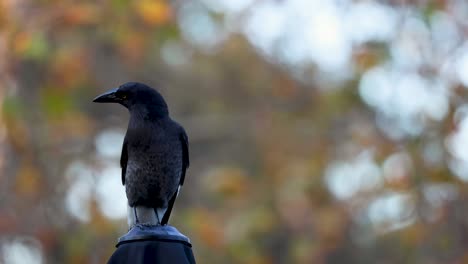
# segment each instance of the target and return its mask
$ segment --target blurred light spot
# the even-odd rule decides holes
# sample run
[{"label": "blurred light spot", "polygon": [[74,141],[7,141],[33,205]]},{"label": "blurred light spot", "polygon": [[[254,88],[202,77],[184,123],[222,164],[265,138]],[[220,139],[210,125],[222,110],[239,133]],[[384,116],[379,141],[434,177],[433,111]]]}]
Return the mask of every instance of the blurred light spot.
[{"label": "blurred light spot", "polygon": [[164,42],[164,43],[161,49],[161,56],[165,63],[171,66],[175,67],[188,64],[190,60],[191,56],[191,52],[188,49],[188,47],[185,47],[180,43],[176,41],[171,40]]},{"label": "blurred light spot", "polygon": [[336,71],[344,68],[349,61],[351,52],[351,47],[343,28],[343,23],[340,19],[341,15],[334,5],[327,5],[321,9],[315,11],[315,15],[311,16],[308,24],[305,25],[304,29],[304,34],[296,36],[298,41],[305,41],[309,48],[308,51],[312,59],[325,71]]},{"label": "blurred light spot", "polygon": [[69,187],[66,194],[65,201],[65,205],[67,210],[72,216],[81,221],[85,222],[89,221],[90,217],[89,205],[94,185],[94,181],[92,176],[93,172],[89,167],[82,162],[78,161],[73,161],[69,166],[66,172],[66,176],[69,182]]},{"label": "blurred light spot", "polygon": [[393,91],[392,84],[389,78],[390,74],[386,68],[382,67],[375,67],[365,73],[361,80],[359,88],[360,95],[366,103],[374,107],[382,106],[382,108],[391,96],[392,98]]},{"label": "blurred light spot", "polygon": [[202,0],[203,4],[204,2],[208,7],[217,12],[236,13],[242,12],[244,10],[250,5],[252,4],[253,0],[225,0],[221,1],[217,0]]},{"label": "blurred light spot", "polygon": [[334,162],[329,165],[325,172],[325,179],[328,187],[335,197],[344,200],[351,198],[360,191],[368,191],[382,186],[383,182],[381,175],[379,166],[375,162],[369,152],[363,152],[353,160],[342,162],[344,161]]},{"label": "blurred light spot", "polygon": [[121,171],[120,167],[114,166],[116,167],[109,167],[103,170],[99,175],[97,179],[96,189],[97,201],[100,209],[105,216],[111,219],[118,219],[125,218],[127,214],[127,200],[124,187],[121,182]]},{"label": "blurred light spot", "polygon": [[455,67],[456,73],[461,83],[466,87],[468,87],[468,44],[466,44],[461,50],[460,54],[456,60],[455,65]]},{"label": "blurred light spot", "polygon": [[430,22],[431,29],[432,41],[433,45],[439,56],[444,57],[448,56],[458,44],[461,38],[461,34],[458,29],[456,23],[451,15],[447,14],[448,13],[438,11],[432,15]]},{"label": "blurred light spot", "polygon": [[390,118],[378,112],[376,122],[378,127],[382,131],[390,138],[394,140],[400,140],[408,136],[416,136],[420,134],[424,131],[424,126],[425,124],[421,122],[421,120],[413,118],[408,118],[404,119],[398,118]]},{"label": "blurred light spot", "polygon": [[124,132],[120,130],[114,129],[110,129],[102,132],[97,135],[95,141],[96,148],[99,155],[106,157],[112,158],[119,157],[121,152],[124,136]]},{"label": "blurred light spot", "polygon": [[390,192],[379,197],[372,202],[370,204],[368,208],[368,216],[377,232],[387,232],[397,230],[412,224],[415,220],[414,212],[415,206],[409,194]]},{"label": "blurred light spot", "polygon": [[258,48],[266,55],[282,61],[288,65],[301,64],[315,62],[323,71],[334,72],[341,70],[348,65],[351,53],[351,46],[346,34],[343,24],[341,11],[334,2],[299,0],[282,2],[264,1],[252,8],[245,25],[244,32],[251,43]]},{"label": "blurred light spot", "polygon": [[396,39],[391,44],[390,51],[392,56],[393,62],[400,68],[409,70],[418,68],[424,61],[425,55],[431,56],[429,44],[431,43],[429,31],[424,22],[420,18],[413,17],[406,19]]},{"label": "blurred light spot", "polygon": [[424,186],[423,191],[425,199],[432,205],[437,207],[443,205],[443,203],[452,200],[456,199],[458,196],[458,191],[456,186],[452,184],[446,183],[432,183]]},{"label": "blurred light spot", "polygon": [[454,173],[454,175],[464,182],[468,182],[468,164],[464,161],[459,160],[455,159],[451,159],[450,161],[449,159],[448,165],[449,169]]},{"label": "blurred light spot", "polygon": [[31,237],[19,237],[10,242],[5,241],[2,247],[3,259],[2,263],[9,264],[39,264],[43,263],[43,254],[41,249],[41,245],[39,241]]},{"label": "blurred light spot", "polygon": [[[420,133],[426,124],[428,118],[437,121],[443,120],[448,113],[449,107],[449,101],[447,87],[442,81],[425,79],[417,73],[405,72],[400,71],[390,65],[385,65],[372,68],[364,74],[359,85],[359,90],[361,98],[369,105],[376,109],[378,114],[383,115],[388,120],[395,122],[403,132],[412,135],[416,135]],[[392,130],[391,125],[384,128]]]},{"label": "blurred light spot", "polygon": [[465,21],[465,24],[467,20],[468,8],[468,2],[464,0],[455,0],[449,2],[449,6],[451,14],[459,21]]},{"label": "blurred light spot", "polygon": [[396,153],[391,155],[384,161],[383,166],[383,174],[386,180],[391,183],[397,183],[406,178],[410,176],[410,172],[412,168],[412,162],[411,158],[408,154],[404,152]]},{"label": "blurred light spot", "polygon": [[465,120],[468,116],[468,104],[464,104],[459,106],[458,106],[453,115],[453,121],[457,124],[459,124]]},{"label": "blurred light spot", "polygon": [[282,11],[282,7],[279,3],[264,1],[253,9],[246,23],[245,29],[245,33],[250,42],[262,50],[261,51],[269,55],[273,55],[274,51],[273,51],[275,43],[283,33],[283,29],[286,21],[286,14]]},{"label": "blurred light spot", "polygon": [[448,202],[455,200],[458,196],[458,190],[456,186],[452,184],[446,183],[430,183],[423,186],[423,193],[424,197],[428,204],[427,206],[420,208],[423,216],[428,220],[432,221],[436,221],[443,216],[443,211],[440,210],[442,206]]},{"label": "blurred light spot", "polygon": [[179,21],[178,22],[185,39],[194,44],[207,51],[214,46],[219,43],[224,39],[225,35],[224,33],[216,21],[212,18],[207,10],[201,4],[194,2],[188,2],[183,4],[179,11],[181,12],[178,16]]},{"label": "blurred light spot", "polygon": [[447,137],[445,142],[449,153],[455,158],[449,162],[449,166],[456,176],[457,176],[464,181],[468,181],[468,105],[462,105],[455,110],[454,118],[457,123],[457,127],[454,132]]},{"label": "blurred light spot", "polygon": [[370,41],[387,41],[393,37],[396,29],[397,15],[396,11],[392,8],[376,2],[359,2],[352,5],[349,11],[346,15],[344,24],[347,32],[353,40],[355,42],[359,44]]},{"label": "blurred light spot", "polygon": [[455,157],[465,162],[468,162],[468,105],[464,105],[459,107],[456,111],[455,116],[459,121],[456,128],[455,132],[450,135],[447,139],[447,146],[450,153]]},{"label": "blurred light spot", "polygon": [[425,162],[430,165],[442,165],[444,158],[444,152],[442,144],[440,142],[433,140],[435,141],[426,142],[428,143],[424,145],[423,152],[423,157]]},{"label": "blurred light spot", "polygon": [[425,88],[426,97],[425,95],[427,101],[423,104],[422,108],[428,117],[436,121],[442,121],[447,115],[449,111],[449,89],[446,83],[439,79],[435,80],[425,80],[425,84],[426,90]]},{"label": "blurred light spot", "polygon": [[[306,65],[310,63],[309,59],[306,55],[308,51],[308,46],[306,42],[297,41],[297,39],[293,37],[285,36],[281,41],[280,50],[279,48],[278,56],[281,63],[288,65],[292,70],[291,74],[297,76],[300,72],[300,66],[304,67]],[[296,31],[300,31],[300,29],[296,28],[291,30],[290,34],[303,34],[300,32],[294,32]]]}]

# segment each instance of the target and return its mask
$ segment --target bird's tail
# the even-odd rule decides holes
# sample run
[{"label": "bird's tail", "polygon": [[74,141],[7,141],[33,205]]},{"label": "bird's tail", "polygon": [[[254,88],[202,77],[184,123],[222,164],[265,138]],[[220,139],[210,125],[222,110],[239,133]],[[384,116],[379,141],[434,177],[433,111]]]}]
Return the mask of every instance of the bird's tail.
[{"label": "bird's tail", "polygon": [[169,218],[171,214],[173,206],[178,195],[180,191],[181,185],[179,185],[177,190],[173,195],[169,201],[168,203],[168,207],[163,216],[161,223],[163,225],[167,224],[169,220]]},{"label": "bird's tail", "polygon": [[168,208],[153,208],[142,206],[137,206],[133,207],[129,206],[127,208],[127,221],[130,228],[138,224],[145,225],[162,225],[162,220]]}]

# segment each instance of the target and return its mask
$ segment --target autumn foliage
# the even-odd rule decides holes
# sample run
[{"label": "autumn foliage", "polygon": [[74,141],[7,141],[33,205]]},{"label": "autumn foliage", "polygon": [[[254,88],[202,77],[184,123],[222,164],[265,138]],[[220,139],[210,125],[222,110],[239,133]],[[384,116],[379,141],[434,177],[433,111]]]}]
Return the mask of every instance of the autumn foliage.
[{"label": "autumn foliage", "polygon": [[[365,75],[372,82],[395,61],[396,53],[392,38],[355,44],[350,52],[348,69],[340,72],[323,71],[317,61],[299,62],[293,65],[276,58],[280,51],[267,54],[237,29],[259,4],[254,2],[243,11],[230,16],[208,5],[214,1],[170,1],[158,0],[126,1],[4,1],[0,3],[0,262],[8,260],[9,245],[17,243],[33,249],[32,256],[42,256],[42,263],[104,263],[112,253],[117,239],[128,230],[124,217],[109,217],[100,199],[107,192],[124,192],[110,187],[98,190],[107,167],[119,182],[118,158],[120,154],[121,134],[125,130],[128,114],[123,108],[91,104],[93,96],[127,81],[139,81],[158,87],[169,103],[171,114],[186,128],[190,143],[191,166],[171,220],[173,225],[192,240],[195,258],[201,263],[466,263],[468,259],[468,177],[462,172],[464,155],[454,145],[468,143],[458,138],[466,112],[467,86],[451,74],[446,76],[441,63],[430,63],[436,56],[426,56],[413,70],[417,76],[447,80],[441,93],[448,98],[444,108],[408,108],[412,119],[402,120],[405,105],[378,108],[389,100],[377,103],[362,86]],[[443,61],[455,60],[467,36],[467,19],[460,21],[456,5],[468,7],[460,1],[384,1],[385,5],[417,18],[417,22],[400,15],[394,27],[403,28],[406,21],[428,29],[420,35],[431,34],[431,19],[441,14],[454,19],[460,42],[442,57]],[[235,25],[215,34],[217,41],[207,38],[208,20],[219,25]],[[116,135],[110,142],[100,143],[99,135],[110,131]],[[191,33],[184,29],[198,23],[207,27]],[[101,144],[115,146],[107,152],[98,149]],[[415,95],[409,102],[425,104]],[[372,95],[383,95],[385,90],[375,90]],[[391,87],[398,86],[398,82],[389,81]],[[428,94],[441,92],[435,87]],[[409,70],[404,64],[401,73]]]}]

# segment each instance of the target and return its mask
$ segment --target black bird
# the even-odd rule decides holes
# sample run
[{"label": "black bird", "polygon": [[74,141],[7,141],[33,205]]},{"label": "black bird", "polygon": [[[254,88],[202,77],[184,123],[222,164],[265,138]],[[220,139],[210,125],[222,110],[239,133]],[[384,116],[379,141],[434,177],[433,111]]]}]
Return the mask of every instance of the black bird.
[{"label": "black bird", "polygon": [[160,93],[144,84],[135,82],[128,82],[97,97],[92,102],[107,103],[118,103],[124,106],[129,110],[130,116],[128,127],[123,143],[120,163],[122,170],[122,183],[125,187],[129,208],[129,224],[131,228],[134,224],[164,225],[168,222],[175,200],[184,181],[186,171],[189,166],[188,139],[184,128],[169,117],[168,106]]}]

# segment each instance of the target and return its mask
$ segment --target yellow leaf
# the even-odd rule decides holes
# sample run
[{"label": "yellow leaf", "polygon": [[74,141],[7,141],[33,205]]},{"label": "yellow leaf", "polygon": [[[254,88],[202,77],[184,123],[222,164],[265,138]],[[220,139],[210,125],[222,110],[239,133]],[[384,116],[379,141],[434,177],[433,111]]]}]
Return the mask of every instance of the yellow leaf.
[{"label": "yellow leaf", "polygon": [[167,22],[171,19],[172,15],[172,11],[169,5],[165,1],[157,0],[143,0],[136,3],[136,10],[145,23],[152,25],[159,25],[163,24]]}]

